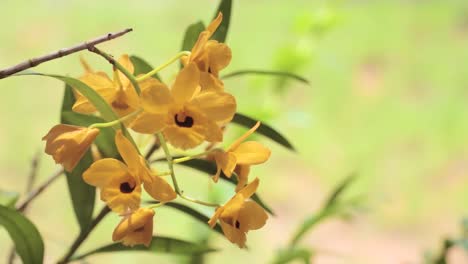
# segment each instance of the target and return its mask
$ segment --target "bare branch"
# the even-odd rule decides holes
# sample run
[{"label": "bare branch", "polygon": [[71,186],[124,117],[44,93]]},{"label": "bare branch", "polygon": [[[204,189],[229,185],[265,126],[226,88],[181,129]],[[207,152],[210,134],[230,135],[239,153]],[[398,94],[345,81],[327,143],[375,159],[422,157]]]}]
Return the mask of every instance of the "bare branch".
[{"label": "bare branch", "polygon": [[55,52],[39,57],[27,60],[21,63],[11,67],[1,70],[0,71],[0,79],[10,76],[16,73],[36,66],[44,62],[59,58],[82,50],[85,50],[98,44],[114,39],[132,31],[132,28],[127,29],[113,33],[109,33],[89,41],[85,41],[84,43],[68,48],[61,49]]},{"label": "bare branch", "polygon": [[41,185],[29,193],[29,194],[25,201],[24,201],[16,207],[18,211],[23,212],[27,207],[32,200],[33,200],[40,194],[51,184],[63,174],[64,172],[63,168],[62,168],[58,170],[49,178]]}]

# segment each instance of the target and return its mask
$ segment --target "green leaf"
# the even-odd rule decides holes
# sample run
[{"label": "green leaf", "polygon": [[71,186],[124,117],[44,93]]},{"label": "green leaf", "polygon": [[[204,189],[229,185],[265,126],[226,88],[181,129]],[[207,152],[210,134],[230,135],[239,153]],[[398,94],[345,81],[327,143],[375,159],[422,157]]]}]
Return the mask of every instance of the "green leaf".
[{"label": "green leaf", "polygon": [[182,51],[190,51],[193,47],[198,39],[200,33],[204,31],[205,27],[202,21],[200,21],[193,24],[189,25],[187,29],[186,30],[182,45]]},{"label": "green leaf", "polygon": [[89,185],[83,180],[82,175],[89,167],[93,162],[92,155],[90,149],[87,152],[72,172],[65,172],[67,181],[67,183],[72,202],[74,211],[81,230],[87,230],[92,220],[92,216],[94,207],[95,199],[95,187]]},{"label": "green leaf", "polygon": [[221,79],[226,79],[239,76],[248,75],[269,75],[273,76],[280,77],[290,78],[306,84],[310,86],[310,82],[306,79],[305,78],[295,74],[289,72],[277,71],[257,70],[239,70],[241,71],[236,71],[222,76]]},{"label": "green leaf", "polygon": [[0,190],[0,205],[7,207],[12,208],[14,207],[19,198],[19,193],[10,191]]},{"label": "green leaf", "polygon": [[334,205],[337,201],[346,188],[350,187],[349,186],[355,178],[355,175],[353,174],[347,177],[339,184],[337,186],[332,192],[326,201],[324,208],[328,208]]},{"label": "green leaf", "polygon": [[[14,75],[35,75],[51,77],[60,80],[64,82],[75,89],[88,99],[96,108],[100,113],[104,120],[108,121],[112,121],[118,119],[118,116],[114,113],[112,109],[104,99],[93,89],[84,83],[77,79],[69,77],[57,75],[28,72],[23,72]],[[66,107],[68,108],[69,106],[67,103]]]},{"label": "green leaf", "polygon": [[89,252],[72,258],[71,260],[77,260],[82,259],[91,255],[106,253],[118,252],[125,251],[138,251],[152,253],[154,254],[163,253],[178,255],[185,255],[204,254],[216,251],[216,249],[211,248],[206,245],[200,244],[195,243],[173,238],[165,237],[159,237],[153,237],[151,244],[149,247],[143,245],[139,245],[132,247],[125,246],[120,243],[116,243],[107,245],[94,250]]},{"label": "green leaf", "polygon": [[[255,132],[263,135],[269,138],[283,146],[293,151],[295,151],[295,149],[292,145],[287,139],[274,129],[268,125],[262,122],[260,126]],[[257,122],[257,120],[247,116],[240,113],[236,113],[232,121],[233,122],[249,129],[253,127]]]},{"label": "green leaf", "polygon": [[[134,66],[134,75],[137,76],[140,74],[145,74],[153,70],[153,67],[143,59],[137,56],[133,55],[129,57]],[[152,77],[157,79],[160,81],[161,81],[160,76],[156,73],[152,75]]]},{"label": "green leaf", "polygon": [[[195,159],[187,161],[178,164],[198,170],[205,173],[209,176],[214,175],[216,172],[216,165],[214,162],[206,160],[198,159]],[[251,198],[252,200],[256,202],[261,206],[269,213],[274,216],[275,214],[271,208],[265,203],[263,201],[258,195],[259,194],[254,194]],[[223,180],[228,182],[234,185],[237,185],[237,181],[234,178],[238,179],[235,173],[233,173],[233,177],[228,178],[227,176],[226,176],[221,172],[220,178]]]},{"label": "green leaf", "polygon": [[[89,185],[82,179],[82,175],[85,170],[89,168],[93,161],[92,155],[90,149],[87,152],[77,165],[72,172],[65,172],[69,191],[71,198],[76,218],[80,226],[81,230],[86,230],[89,226],[92,220],[92,216],[94,207],[95,189],[93,186]],[[62,124],[78,125],[86,125],[85,123],[93,121],[89,121],[91,117],[83,115],[77,116],[70,110],[75,102],[75,98],[72,89],[69,85],[66,85],[64,95],[62,106],[61,121]],[[101,139],[102,142],[105,139]],[[103,150],[108,148],[105,147]]]},{"label": "green leaf", "polygon": [[38,264],[43,263],[44,250],[44,246],[42,238],[39,232],[33,223],[16,210],[2,206],[0,206],[0,225],[4,226],[15,244],[15,250],[21,258],[23,263],[34,264]]},{"label": "green leaf", "polygon": [[[190,207],[182,204],[173,202],[170,202],[165,204],[165,206],[168,206],[175,209],[183,212],[193,217],[198,220],[202,223],[206,225],[210,218]],[[217,232],[223,236],[223,232],[220,225],[217,223],[213,228],[213,230]]]},{"label": "green leaf", "polygon": [[211,39],[216,40],[222,43],[224,43],[226,39],[229,27],[231,14],[232,4],[232,0],[222,0],[215,14],[213,20],[217,17],[220,11],[223,15],[223,19],[221,23],[216,31],[211,38]]},{"label": "green leaf", "polygon": [[283,250],[279,252],[275,260],[271,263],[278,264],[284,264],[289,263],[295,260],[302,260],[304,264],[309,264],[310,260],[313,255],[313,254],[312,250],[301,248],[288,248],[287,250]]}]

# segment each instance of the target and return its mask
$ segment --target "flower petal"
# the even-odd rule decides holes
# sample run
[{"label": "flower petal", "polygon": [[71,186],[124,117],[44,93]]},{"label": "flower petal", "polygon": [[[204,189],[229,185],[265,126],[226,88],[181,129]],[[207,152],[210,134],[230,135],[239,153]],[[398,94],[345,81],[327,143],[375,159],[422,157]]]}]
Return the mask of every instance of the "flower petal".
[{"label": "flower petal", "polygon": [[141,104],[144,109],[149,112],[156,114],[167,113],[168,109],[174,102],[170,91],[167,86],[163,84],[156,79],[151,78],[142,82],[141,85],[142,92],[141,93]]},{"label": "flower petal", "polygon": [[[125,54],[121,56],[118,61],[122,66],[132,74],[134,73],[134,67],[132,62],[127,54]],[[122,72],[118,71],[118,74],[123,87],[127,87],[130,83],[130,81]]]},{"label": "flower petal", "polygon": [[207,26],[206,31],[210,32],[210,37],[217,29],[221,23],[223,18],[223,14],[220,12],[219,12],[216,18]]},{"label": "flower petal", "polygon": [[222,152],[220,151],[214,155],[215,161],[218,167],[220,167],[225,175],[228,177],[231,177],[232,173],[233,172],[236,165],[236,156],[232,153],[226,152]]},{"label": "flower petal", "polygon": [[83,178],[85,182],[89,184],[100,188],[105,185],[111,180],[115,177],[123,177],[129,173],[127,166],[125,164],[118,160],[110,158],[107,158],[96,161],[83,173]]},{"label": "flower petal", "polygon": [[221,227],[226,238],[231,242],[237,244],[240,248],[244,248],[245,247],[246,239],[246,234],[240,230],[227,223],[223,221],[221,221]]},{"label": "flower petal", "polygon": [[135,146],[124,136],[121,130],[118,130],[116,133],[115,140],[118,151],[129,168],[129,170],[134,172],[138,170],[140,165],[139,161],[139,157],[140,157],[139,153]]},{"label": "flower petal", "polygon": [[259,179],[257,178],[255,178],[251,183],[247,185],[238,192],[239,193],[236,193],[241,195],[246,199],[250,198],[256,191],[258,187],[259,183]]},{"label": "flower petal", "polygon": [[207,72],[200,72],[200,83],[201,89],[202,91],[211,90],[222,92],[224,89],[224,85],[222,81],[215,77],[211,74]]},{"label": "flower petal", "polygon": [[190,63],[181,70],[177,76],[175,81],[172,87],[171,93],[174,100],[177,104],[182,104],[189,101],[193,96],[199,87],[199,71],[195,64]]},{"label": "flower petal", "polygon": [[240,229],[245,232],[258,229],[265,225],[268,218],[268,216],[264,209],[255,202],[253,201],[245,201],[242,206],[239,212],[237,220],[239,224],[238,225]]},{"label": "flower petal", "polygon": [[135,131],[139,133],[148,134],[154,134],[161,131],[166,125],[166,120],[167,114],[152,114],[147,112],[143,112],[138,115],[129,125],[130,128]]},{"label": "flower petal", "polygon": [[196,97],[194,97],[190,104],[196,107],[210,119],[216,122],[221,123],[228,123],[233,117],[236,111],[236,101],[234,97],[230,94],[225,92],[221,92],[210,90],[203,92],[199,93]]},{"label": "flower petal", "polygon": [[237,165],[234,171],[236,172],[238,179],[238,180],[235,191],[237,192],[241,190],[247,184],[248,180],[248,176],[250,172],[250,166],[248,165]]},{"label": "flower petal", "polygon": [[217,41],[209,40],[206,45],[206,52],[208,57],[209,65],[208,71],[214,75],[214,76],[218,76],[220,70],[226,68],[229,64],[232,58],[232,54],[231,50],[227,45],[223,43],[218,43]]},{"label": "flower petal", "polygon": [[122,220],[115,229],[112,236],[113,241],[119,241],[123,240],[123,244],[126,245],[133,246],[139,244],[143,244],[149,246],[152,238],[153,222],[154,211],[151,209],[144,208],[140,208],[129,216],[122,219]]},{"label": "flower petal", "polygon": [[267,161],[271,154],[270,150],[258,142],[254,141],[248,141],[240,144],[237,148],[232,151],[235,155],[237,159],[237,163],[239,164],[252,165],[264,163],[266,161]]},{"label": "flower petal", "polygon": [[159,176],[153,176],[151,182],[147,181],[144,182],[144,188],[152,198],[162,202],[167,202],[172,200],[176,198],[177,196],[176,192],[174,190],[170,184],[161,177]]}]

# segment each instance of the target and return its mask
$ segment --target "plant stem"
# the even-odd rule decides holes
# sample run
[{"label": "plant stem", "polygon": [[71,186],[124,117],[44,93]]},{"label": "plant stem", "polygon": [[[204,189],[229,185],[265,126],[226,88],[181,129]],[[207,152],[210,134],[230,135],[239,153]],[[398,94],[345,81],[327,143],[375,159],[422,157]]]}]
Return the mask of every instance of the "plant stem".
[{"label": "plant stem", "polygon": [[68,263],[73,255],[83,242],[84,242],[91,232],[103,219],[110,211],[110,209],[105,205],[101,210],[100,212],[94,219],[87,230],[82,230],[71,246],[67,252],[57,263],[58,264],[63,264]]},{"label": "plant stem", "polygon": [[92,128],[102,128],[111,127],[119,124],[139,114],[143,111],[143,109],[139,109],[125,116],[118,119],[114,120],[110,122],[102,123],[96,123],[89,126],[90,130]]},{"label": "plant stem", "polygon": [[204,156],[214,151],[216,149],[212,149],[212,150],[207,151],[197,154],[184,157],[175,159],[173,159],[172,163],[175,164],[180,163],[194,159]]},{"label": "plant stem", "polygon": [[212,207],[219,207],[220,205],[218,204],[206,202],[191,198],[184,195],[183,194],[183,193],[179,188],[175,174],[173,167],[173,160],[169,150],[166,142],[162,133],[157,133],[158,138],[163,149],[165,154],[170,173],[173,184],[176,192],[181,198],[186,200],[192,202]]},{"label": "plant stem", "polygon": [[36,66],[44,62],[59,58],[88,48],[101,43],[112,40],[125,34],[133,30],[130,28],[121,31],[104,35],[97,38],[69,48],[60,49],[60,50],[43,56],[27,60],[21,63],[11,67],[1,70],[0,71],[0,79],[10,76],[16,73]]},{"label": "plant stem", "polygon": [[111,56],[108,54],[100,50],[93,46],[89,46],[91,47],[88,47],[88,50],[99,55],[103,57],[111,64],[115,67],[127,77],[133,86],[138,95],[140,95],[141,90],[140,88],[137,80],[133,74],[131,73]]},{"label": "plant stem", "polygon": [[136,78],[137,81],[142,81],[150,77],[168,66],[173,63],[180,58],[184,56],[190,56],[191,52],[189,51],[184,51],[180,52],[170,59],[161,65],[155,68],[151,71],[140,77]]}]

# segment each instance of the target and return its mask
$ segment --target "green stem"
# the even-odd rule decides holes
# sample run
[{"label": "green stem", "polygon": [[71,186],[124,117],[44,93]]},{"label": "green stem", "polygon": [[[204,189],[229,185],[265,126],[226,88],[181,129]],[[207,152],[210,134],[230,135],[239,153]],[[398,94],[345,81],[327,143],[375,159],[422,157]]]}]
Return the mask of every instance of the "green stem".
[{"label": "green stem", "polygon": [[108,54],[100,50],[93,46],[94,47],[89,47],[88,50],[97,54],[103,57],[113,65],[128,78],[138,95],[140,95],[141,91],[137,80],[133,74],[131,73],[124,67],[111,56]]},{"label": "green stem", "polygon": [[150,77],[168,66],[173,63],[180,58],[184,56],[190,56],[192,52],[188,51],[183,51],[181,52],[180,52],[170,59],[161,65],[155,68],[151,71],[140,77],[136,78],[137,81],[142,81]]},{"label": "green stem", "polygon": [[92,128],[102,128],[111,127],[119,124],[124,122],[129,119],[139,114],[144,110],[140,109],[138,110],[133,112],[125,116],[118,119],[114,120],[110,122],[102,123],[96,123],[89,126],[90,130]]},{"label": "green stem", "polygon": [[172,163],[175,164],[180,163],[194,159],[207,155],[212,152],[216,150],[217,149],[214,149],[207,151],[197,154],[184,157],[175,159],[173,159]]},{"label": "green stem", "polygon": [[206,202],[191,198],[184,195],[183,194],[178,185],[177,181],[173,167],[173,160],[166,142],[164,137],[161,133],[157,133],[157,136],[164,151],[168,165],[172,181],[176,192],[181,198],[186,200],[192,202],[212,207],[219,207],[220,205],[218,204]]}]

